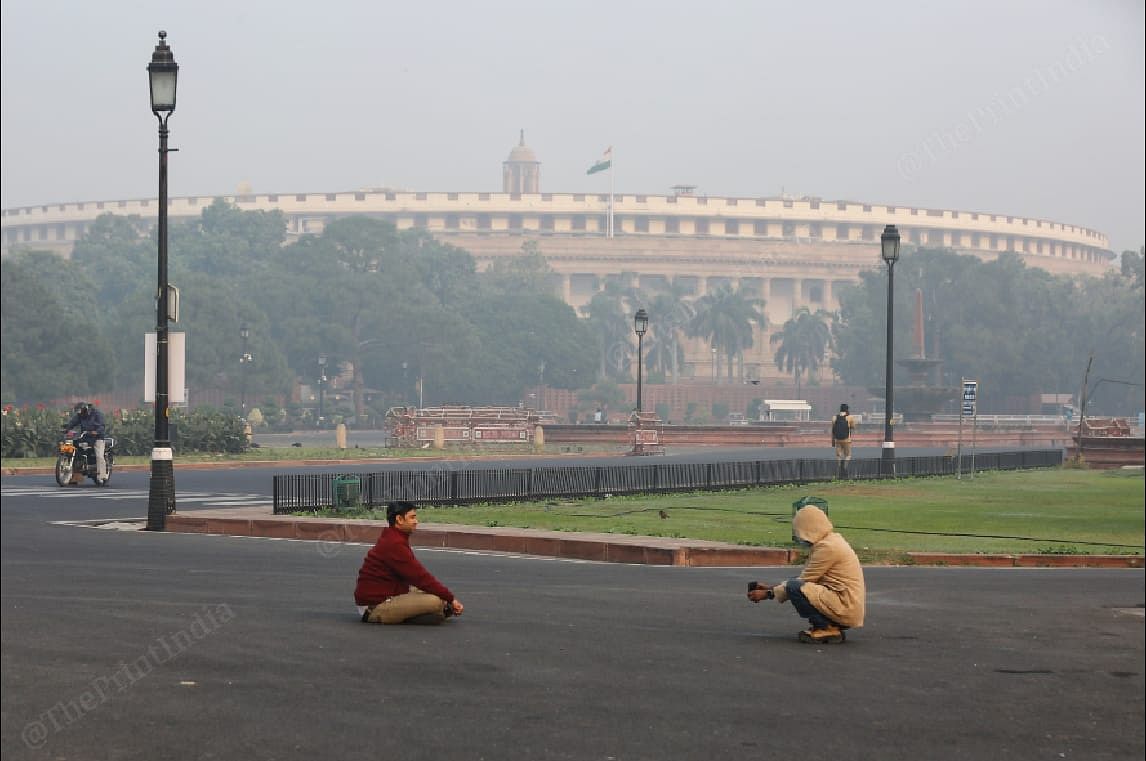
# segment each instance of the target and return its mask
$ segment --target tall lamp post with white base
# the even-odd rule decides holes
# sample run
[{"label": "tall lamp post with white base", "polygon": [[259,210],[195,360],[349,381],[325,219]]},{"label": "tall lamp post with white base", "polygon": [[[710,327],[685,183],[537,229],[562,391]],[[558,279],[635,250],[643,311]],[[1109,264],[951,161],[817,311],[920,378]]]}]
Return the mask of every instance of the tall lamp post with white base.
[{"label": "tall lamp post with white base", "polygon": [[881,236],[881,257],[888,265],[887,311],[886,322],[885,409],[884,441],[882,445],[881,474],[887,477],[895,477],[895,448],[893,426],[894,392],[893,381],[893,350],[894,328],[893,323],[894,303],[894,267],[900,255],[900,235],[895,225],[886,225]]},{"label": "tall lamp post with white base", "polygon": [[159,122],[159,184],[157,233],[158,245],[158,274],[155,385],[154,408],[154,437],[149,488],[147,530],[164,531],[167,514],[175,511],[175,498],[173,478],[173,452],[170,439],[169,416],[169,320],[168,245],[168,119],[175,109],[178,66],[166,41],[166,31],[158,31],[159,40],[148,66],[151,110]]}]

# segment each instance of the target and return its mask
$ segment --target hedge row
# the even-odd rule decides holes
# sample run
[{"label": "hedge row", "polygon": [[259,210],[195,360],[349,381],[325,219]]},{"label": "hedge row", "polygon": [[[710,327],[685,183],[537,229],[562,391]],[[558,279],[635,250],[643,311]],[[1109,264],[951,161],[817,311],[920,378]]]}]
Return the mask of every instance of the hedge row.
[{"label": "hedge row", "polygon": [[[171,410],[170,427],[172,446],[176,453],[202,452],[211,453],[240,453],[247,449],[243,418],[236,415],[207,408],[199,408],[189,412],[177,409]],[[0,429],[0,456],[5,457],[49,457],[54,455],[64,426],[71,415],[71,410],[49,409],[43,406],[15,408],[10,405],[3,408]],[[118,410],[105,415],[109,435],[115,438],[117,455],[149,455],[154,444],[154,413],[148,409]]]}]

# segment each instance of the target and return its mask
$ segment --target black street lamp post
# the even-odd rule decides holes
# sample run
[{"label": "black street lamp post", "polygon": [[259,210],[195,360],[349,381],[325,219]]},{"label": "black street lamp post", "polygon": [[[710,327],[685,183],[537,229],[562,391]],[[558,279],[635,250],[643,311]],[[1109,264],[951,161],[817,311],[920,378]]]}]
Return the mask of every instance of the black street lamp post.
[{"label": "black street lamp post", "polygon": [[636,313],[634,317],[634,330],[638,338],[637,367],[636,406],[636,411],[639,413],[643,411],[642,402],[642,372],[643,368],[642,355],[642,345],[643,337],[647,331],[648,325],[648,314],[642,307]]},{"label": "black street lamp post", "polygon": [[159,184],[157,236],[158,240],[158,274],[155,383],[154,406],[154,433],[149,490],[147,530],[164,531],[166,515],[176,509],[173,477],[173,455],[170,438],[168,357],[169,353],[169,293],[167,257],[168,253],[168,190],[167,186],[168,136],[168,119],[175,109],[178,66],[166,41],[166,31],[158,31],[159,39],[148,67],[151,109],[159,122]]},{"label": "black street lamp post", "polygon": [[328,358],[326,354],[320,354],[318,358],[319,376],[318,380],[319,386],[319,407],[318,411],[319,417],[319,425],[321,426],[324,421],[324,404],[325,388],[327,380],[326,371],[326,367]]},{"label": "black street lamp post", "polygon": [[894,337],[893,316],[894,286],[894,266],[899,257],[900,249],[900,235],[895,225],[886,225],[881,236],[881,256],[888,266],[887,311],[886,324],[885,410],[885,428],[881,463],[883,476],[895,476],[895,447],[892,421],[894,406],[893,381],[893,341]]},{"label": "black street lamp post", "polygon": [[246,398],[248,368],[253,359],[252,355],[248,352],[248,341],[250,334],[248,326],[244,324],[240,329],[240,336],[242,340],[242,353],[240,358],[241,368],[241,409],[245,419],[247,409]]}]

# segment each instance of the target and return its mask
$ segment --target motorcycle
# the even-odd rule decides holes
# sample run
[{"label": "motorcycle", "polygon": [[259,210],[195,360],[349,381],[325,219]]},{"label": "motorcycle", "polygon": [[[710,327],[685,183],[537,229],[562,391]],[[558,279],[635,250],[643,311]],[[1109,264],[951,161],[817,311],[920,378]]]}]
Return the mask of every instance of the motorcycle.
[{"label": "motorcycle", "polygon": [[96,463],[96,452],[94,440],[86,438],[74,431],[67,431],[58,446],[58,453],[55,469],[55,479],[59,486],[77,484],[85,477],[91,478],[97,486],[106,486],[110,480],[114,461],[114,438],[104,437],[105,478],[99,479]]}]

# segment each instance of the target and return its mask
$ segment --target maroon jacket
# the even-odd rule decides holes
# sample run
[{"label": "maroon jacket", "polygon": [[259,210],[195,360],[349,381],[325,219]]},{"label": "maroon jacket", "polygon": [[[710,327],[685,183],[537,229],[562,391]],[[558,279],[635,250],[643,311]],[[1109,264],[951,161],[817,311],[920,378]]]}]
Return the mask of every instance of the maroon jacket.
[{"label": "maroon jacket", "polygon": [[429,572],[416,558],[409,544],[409,536],[389,525],[382,532],[374,547],[368,552],[359,571],[355,592],[356,605],[371,605],[379,603],[390,597],[408,593],[411,585],[451,603],[455,596]]}]

